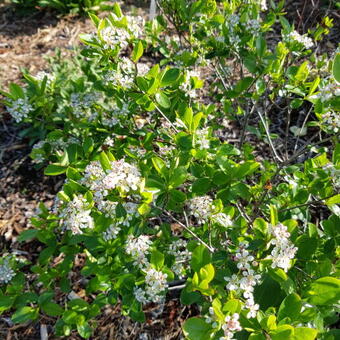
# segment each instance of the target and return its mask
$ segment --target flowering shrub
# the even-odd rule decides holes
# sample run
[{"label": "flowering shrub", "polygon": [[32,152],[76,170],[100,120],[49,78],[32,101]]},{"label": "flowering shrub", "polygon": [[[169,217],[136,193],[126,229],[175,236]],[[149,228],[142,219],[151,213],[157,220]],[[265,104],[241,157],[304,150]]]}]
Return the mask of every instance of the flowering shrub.
[{"label": "flowering shrub", "polygon": [[[55,334],[68,336],[75,328],[83,338],[89,338],[95,325],[93,320],[105,305],[120,303],[123,313],[140,322],[145,321],[143,309],[148,303],[164,303],[168,289],[181,289],[181,304],[199,305],[200,315],[183,323],[183,334],[189,339],[316,339],[335,339],[338,333],[333,327],[337,320],[336,309],[340,296],[340,283],[336,259],[339,254],[340,195],[339,190],[340,153],[339,136],[339,52],[330,58],[312,53],[312,49],[333,24],[328,18],[307,36],[298,34],[283,16],[283,2],[267,4],[263,1],[160,1],[163,15],[146,24],[142,19],[123,15],[119,7],[105,20],[90,15],[97,30],[96,34],[80,36],[85,47],[75,62],[52,65],[52,73],[35,76],[24,74],[28,85],[22,88],[12,83],[5,103],[14,120],[27,126],[23,133],[34,142],[31,157],[38,167],[44,167],[46,175],[65,175],[65,182],[51,209],[40,204],[39,213],[32,220],[34,228],[19,235],[22,242],[35,238],[46,246],[26,276],[11,269],[10,262],[3,263],[1,269],[5,274],[1,284],[0,309],[13,311],[12,320],[17,323],[38,319],[40,312],[56,318]],[[79,274],[84,278],[85,298],[78,296],[74,289],[73,269],[75,258],[80,255],[86,258]],[[273,41],[269,35],[274,25],[282,27],[282,39]],[[56,300],[56,289],[71,296],[69,300]],[[277,119],[284,128],[274,129]]]}]

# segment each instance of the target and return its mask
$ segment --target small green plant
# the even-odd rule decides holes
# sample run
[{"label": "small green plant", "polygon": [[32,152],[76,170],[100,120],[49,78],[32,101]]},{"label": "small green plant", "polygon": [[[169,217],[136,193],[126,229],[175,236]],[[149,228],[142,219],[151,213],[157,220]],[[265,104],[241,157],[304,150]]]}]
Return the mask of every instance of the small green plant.
[{"label": "small green plant", "polygon": [[[334,56],[320,55],[312,51],[333,24],[327,16],[319,26],[305,34],[297,33],[284,16],[284,3],[257,1],[174,1],[162,6],[163,14],[147,24],[139,17],[124,16],[116,4],[110,17],[102,19],[90,14],[97,33],[80,36],[86,46],[72,62],[54,62],[50,73],[34,75],[24,74],[27,86],[11,85],[4,101],[15,122],[27,124],[22,134],[30,138],[33,145],[31,156],[37,167],[43,167],[46,175],[65,175],[65,182],[51,209],[40,203],[38,214],[31,220],[34,227],[18,236],[21,243],[37,239],[44,247],[38,258],[20,274],[15,269],[16,261],[0,264],[8,279],[0,281],[0,311],[12,311],[12,322],[19,323],[38,319],[41,313],[56,319],[55,331],[57,336],[69,336],[75,328],[82,337],[90,338],[103,305],[120,303],[122,312],[141,322],[145,321],[144,308],[150,303],[164,304],[169,287],[179,290],[182,305],[199,305],[200,315],[184,321],[183,332],[187,339],[289,339],[293,340],[336,339],[340,333],[334,328],[340,296],[339,257],[340,194],[339,93],[339,52],[335,51]],[[74,272],[75,259],[81,255],[86,259],[75,275],[83,279],[86,297],[77,296]],[[270,40],[273,25],[281,25],[283,35],[276,41]]]},{"label": "small green plant", "polygon": [[27,10],[41,8],[48,8],[53,9],[61,13],[76,13],[83,14],[90,11],[95,12],[102,10],[111,8],[107,1],[101,0],[10,0],[19,10]]}]

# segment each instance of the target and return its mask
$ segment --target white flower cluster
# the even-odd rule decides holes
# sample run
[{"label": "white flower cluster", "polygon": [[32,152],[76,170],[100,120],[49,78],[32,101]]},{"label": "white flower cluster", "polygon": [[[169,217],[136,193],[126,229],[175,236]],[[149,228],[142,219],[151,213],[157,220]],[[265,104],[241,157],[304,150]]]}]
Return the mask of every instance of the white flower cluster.
[{"label": "white flower cluster", "polygon": [[115,86],[120,86],[124,88],[129,88],[133,85],[134,79],[131,75],[132,74],[125,74],[120,70],[117,71],[111,70],[104,75],[104,83],[107,85],[111,83]]},{"label": "white flower cluster", "polygon": [[[118,189],[126,193],[132,191],[136,191],[140,185],[142,181],[140,173],[136,166],[130,164],[122,160],[121,160],[111,162],[111,169],[105,172],[98,161],[93,161],[86,167],[84,176],[81,183],[94,191],[94,200],[98,203],[106,197],[109,190]],[[113,206],[118,203],[112,202]],[[132,205],[127,204],[130,209]]]},{"label": "white flower cluster", "polygon": [[49,144],[52,150],[55,151],[62,151],[66,149],[70,144],[75,144],[80,143],[78,139],[72,136],[66,141],[64,141],[64,140],[60,138],[55,140],[42,140],[37,143],[33,145],[31,154],[30,155],[32,158],[34,163],[40,163],[44,161],[45,159],[45,153],[44,148],[43,150],[45,144]]},{"label": "white flower cluster", "polygon": [[213,200],[209,196],[205,195],[206,196],[200,196],[192,198],[188,202],[188,206],[190,214],[194,216],[197,220],[198,224],[204,224],[209,218],[213,222],[220,224],[221,226],[228,227],[232,225],[233,223],[230,217],[226,214],[222,212],[214,213],[215,206],[213,204]]},{"label": "white flower cluster", "polygon": [[143,36],[143,34],[145,22],[144,18],[141,16],[131,16],[127,15],[126,18],[128,22],[128,26],[130,31],[135,38],[139,38]]},{"label": "white flower cluster", "polygon": [[103,145],[111,147],[113,147],[115,143],[115,136],[114,134],[111,136],[106,137],[106,138],[103,143]]},{"label": "white flower cluster", "polygon": [[36,79],[40,81],[44,81],[42,80],[46,77],[47,78],[46,85],[49,86],[50,86],[52,82],[53,82],[55,78],[54,75],[48,72],[44,71],[39,71],[35,76]]},{"label": "white flower cluster", "polygon": [[145,284],[146,282],[145,290],[135,287],[134,292],[135,297],[139,302],[143,304],[151,302],[156,303],[161,303],[164,299],[164,293],[167,287],[167,275],[160,271],[158,271],[151,267],[148,267],[145,271],[146,275],[145,276]]},{"label": "white flower cluster", "polygon": [[175,258],[175,262],[172,267],[172,271],[180,278],[183,278],[185,274],[185,265],[191,258],[191,252],[187,250],[187,242],[184,240],[180,239],[171,243],[169,249],[168,253],[174,256]]},{"label": "white flower cluster", "polygon": [[88,208],[88,204],[85,198],[81,196],[75,196],[73,200],[69,202],[65,208],[61,211],[60,216],[63,221],[63,226],[66,230],[70,230],[74,234],[82,234],[84,229],[91,229],[95,226],[92,218],[90,215],[92,210]]},{"label": "white flower cluster", "polygon": [[123,28],[119,28],[114,26],[108,26],[103,29],[102,29],[100,33],[101,37],[104,42],[104,49],[114,49],[118,46],[121,50],[122,49],[126,48],[128,45],[128,41],[130,37],[129,33]]},{"label": "white flower cluster", "polygon": [[124,192],[135,191],[137,190],[141,183],[141,176],[139,171],[136,166],[132,165],[128,163],[123,160],[120,160],[111,162],[111,170],[108,170],[107,175],[103,178],[102,183],[105,190],[119,189]]},{"label": "white flower cluster", "polygon": [[337,169],[333,163],[328,163],[322,168],[327,172],[328,172],[331,179],[336,189],[340,189],[340,169]]},{"label": "white flower cluster", "polygon": [[209,137],[209,129],[207,128],[202,128],[204,129],[197,130],[196,133],[196,143],[200,148],[205,149],[209,149],[210,145]]},{"label": "white flower cluster", "polygon": [[319,92],[311,96],[312,99],[319,99],[323,102],[330,100],[331,98],[340,96],[340,87],[338,83],[334,82],[330,79],[328,79],[328,83],[325,85],[320,87]]},{"label": "white flower cluster", "polygon": [[104,240],[106,241],[110,241],[111,240],[116,239],[121,229],[121,227],[118,223],[114,223],[110,225],[106,231],[104,231],[102,235]]},{"label": "white flower cluster", "polygon": [[289,38],[301,44],[307,49],[308,49],[312,48],[314,44],[312,39],[310,38],[306,35],[301,35],[296,31],[294,30],[289,34]]},{"label": "white flower cluster", "polygon": [[191,98],[196,98],[197,96],[196,89],[192,87],[192,78],[200,78],[200,73],[194,70],[188,70],[185,75],[185,80],[179,87],[181,90],[185,92],[185,95]]},{"label": "white flower cluster", "polygon": [[106,126],[112,127],[122,122],[122,121],[126,121],[128,115],[130,111],[129,110],[129,106],[127,103],[123,103],[120,108],[116,103],[110,111],[103,114],[102,117],[102,124]]},{"label": "white flower cluster", "polygon": [[33,107],[29,102],[28,98],[24,97],[26,98],[20,98],[16,100],[9,100],[10,106],[7,106],[6,108],[8,112],[14,119],[17,123],[21,122],[23,120],[28,117],[29,113],[33,111]]},{"label": "white flower cluster", "polygon": [[261,28],[261,24],[260,24],[259,20],[255,19],[250,19],[252,20],[247,21],[245,27],[250,33],[254,35],[258,33],[259,32]]},{"label": "white flower cluster", "polygon": [[206,221],[208,216],[212,214],[213,208],[213,200],[208,196],[200,196],[192,198],[188,202],[188,207],[191,215],[193,215],[197,220],[198,224],[204,224]]},{"label": "white flower cluster", "polygon": [[152,243],[148,236],[144,235],[138,236],[140,237],[135,238],[131,235],[129,235],[127,242],[126,249],[126,253],[130,255],[131,255],[134,260],[134,265],[140,268],[140,269],[144,269],[150,266],[147,256],[149,254],[150,248],[150,247]]},{"label": "white flower cluster", "polygon": [[293,243],[289,240],[290,234],[287,229],[287,227],[280,223],[276,226],[270,226],[269,231],[274,238],[269,243],[274,245],[274,249],[272,250],[270,258],[272,259],[272,268],[278,267],[284,269],[285,272],[287,272],[290,266],[290,262],[295,256],[295,254],[298,248],[294,247]]},{"label": "white flower cluster", "polygon": [[247,249],[249,244],[241,242],[236,252],[235,259],[237,263],[237,268],[242,271],[242,277],[234,274],[230,277],[223,277],[227,282],[226,289],[238,292],[243,292],[243,295],[246,300],[245,309],[249,310],[246,318],[252,318],[256,317],[259,306],[258,304],[255,304],[253,294],[254,288],[259,282],[261,278],[261,275],[257,274],[251,267],[254,262],[254,258]]},{"label": "white flower cluster", "polygon": [[0,284],[6,284],[10,282],[16,274],[12,268],[11,267],[8,257],[4,257],[6,258],[3,258],[2,264],[0,264]]},{"label": "white flower cluster", "polygon": [[163,293],[167,287],[166,279],[167,275],[163,273],[152,268],[147,257],[150,252],[150,248],[152,243],[149,237],[145,235],[142,235],[136,238],[131,235],[129,235],[125,249],[127,254],[133,258],[134,262],[133,264],[143,271],[145,274],[145,289],[135,287],[134,292],[135,297],[140,303],[144,304],[149,302],[153,302],[157,303],[163,301]]},{"label": "white flower cluster", "polygon": [[235,332],[238,332],[242,330],[242,328],[238,320],[239,320],[239,314],[237,313],[235,313],[231,316],[229,315],[225,317],[225,322],[222,327],[222,328],[224,332],[224,336],[219,339],[220,340],[232,340]]},{"label": "white flower cluster", "polygon": [[322,124],[324,125],[325,129],[331,133],[338,133],[340,130],[340,113],[335,111],[328,111],[328,112],[322,115]]},{"label": "white flower cluster", "polygon": [[227,28],[228,26],[229,32],[228,36],[230,44],[234,45],[236,48],[241,41],[236,30],[240,22],[240,18],[237,14],[233,14],[226,20],[226,22],[225,24]]},{"label": "white flower cluster", "polygon": [[91,93],[87,93],[85,94],[79,93],[72,93],[70,97],[70,106],[71,106],[73,110],[73,114],[78,118],[86,118],[90,121],[92,121],[96,119],[98,115],[98,113],[94,111],[93,113],[91,109],[94,104],[100,100],[101,96],[99,92],[95,92]]},{"label": "white flower cluster", "polygon": [[117,218],[116,213],[116,208],[119,202],[107,201],[109,200],[99,201],[98,200],[97,205],[98,210],[102,212],[108,218],[113,218],[114,221],[102,235],[105,241],[108,241],[117,238],[118,234],[123,226],[129,226],[130,222],[132,221],[134,217],[139,216],[138,208],[138,204],[130,202],[123,202],[122,205],[126,212],[126,216],[124,217]]},{"label": "white flower cluster", "polygon": [[[102,181],[105,176],[105,173],[99,161],[92,161],[86,166],[85,171],[81,180],[80,179],[80,183],[86,186],[91,190],[96,192],[101,191],[102,187]],[[106,196],[107,192],[105,195]]]}]

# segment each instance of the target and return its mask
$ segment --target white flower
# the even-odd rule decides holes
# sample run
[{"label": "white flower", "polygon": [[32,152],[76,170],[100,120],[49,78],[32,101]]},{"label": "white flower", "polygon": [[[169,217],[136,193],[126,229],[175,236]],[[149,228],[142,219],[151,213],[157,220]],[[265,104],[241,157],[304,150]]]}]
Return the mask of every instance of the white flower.
[{"label": "white flower", "polygon": [[184,277],[185,272],[185,268],[184,264],[188,262],[191,258],[191,254],[192,253],[187,250],[187,242],[184,240],[180,239],[171,243],[169,249],[168,253],[174,256],[175,256],[175,262],[173,266],[172,267],[173,272],[180,278]]},{"label": "white flower", "polygon": [[287,231],[287,227],[282,224],[278,224],[277,226],[270,226],[269,231],[274,237],[270,242],[270,244],[274,244],[275,246],[272,251],[270,257],[272,260],[272,268],[278,267],[283,269],[287,272],[290,266],[290,262],[294,257],[297,250],[289,239],[290,235],[291,234]]},{"label": "white flower", "polygon": [[148,300],[146,297],[146,292],[141,288],[139,288],[135,287],[134,290],[134,295],[137,301],[138,301],[143,304],[145,304],[149,301]]},{"label": "white flower", "polygon": [[122,49],[127,47],[128,45],[128,41],[130,37],[128,32],[125,29],[112,26],[108,26],[101,30],[100,35],[105,44],[103,45],[104,49],[113,49],[117,46]]},{"label": "white flower", "polygon": [[322,115],[322,123],[327,131],[331,133],[338,133],[340,130],[340,113],[335,111],[332,111],[332,110]]},{"label": "white flower", "polygon": [[250,310],[249,311],[247,314],[247,318],[255,318],[259,309],[259,305],[255,303],[253,299],[249,299],[245,301],[247,302],[246,303],[245,308]]},{"label": "white flower", "polygon": [[10,265],[8,257],[7,259],[6,257],[1,265],[0,263],[0,284],[6,284],[10,282],[16,274]]},{"label": "white flower", "polygon": [[233,225],[233,223],[229,215],[228,215],[224,213],[220,212],[211,216],[212,220],[215,221],[222,226],[227,228]]},{"label": "white flower", "polygon": [[330,176],[333,183],[336,189],[339,189],[340,187],[340,169],[337,169],[333,163],[329,163],[324,166],[323,167],[323,168],[329,175]]},{"label": "white flower", "polygon": [[16,100],[9,100],[10,106],[7,106],[6,108],[8,112],[14,119],[17,123],[18,123],[27,118],[30,112],[33,111],[33,107],[29,102],[28,98],[24,97],[26,98],[20,98]]},{"label": "white flower", "polygon": [[235,256],[235,260],[239,263],[237,263],[237,267],[240,269],[249,269],[250,267],[249,261],[250,262],[251,262],[255,259],[254,258],[252,255],[249,255],[249,251],[248,251],[245,249],[239,249]]},{"label": "white flower", "polygon": [[225,323],[222,327],[225,333],[225,336],[230,336],[230,332],[234,332],[241,331],[242,329],[242,328],[238,320],[239,320],[239,314],[237,313],[235,313],[231,316],[229,316],[229,315],[225,317]]},{"label": "white flower", "polygon": [[155,269],[150,266],[144,269],[145,273],[145,291],[141,288],[134,288],[134,294],[137,300],[143,304],[151,302],[158,303],[162,302],[164,299],[164,293],[167,286],[167,275],[162,272]]},{"label": "white flower", "polygon": [[44,81],[42,80],[46,77],[47,78],[46,85],[49,86],[54,79],[54,75],[50,73],[43,71],[39,71],[41,72],[38,72],[35,76],[36,79],[40,81]]},{"label": "white flower", "polygon": [[202,196],[200,197],[195,197],[189,200],[188,203],[188,207],[191,214],[192,215],[196,217],[199,224],[204,224],[207,219],[208,219],[212,212],[213,206],[212,204],[213,200],[208,196]]},{"label": "white flower", "polygon": [[228,282],[228,285],[227,283],[226,287],[228,290],[232,290],[236,291],[240,288],[239,286],[240,284],[238,276],[235,274],[234,274],[230,277],[224,277],[224,280]]},{"label": "white flower", "polygon": [[289,34],[289,38],[290,38],[295,41],[301,44],[307,49],[312,48],[314,44],[312,39],[308,37],[305,35],[300,35],[297,31],[293,31]]},{"label": "white flower", "polygon": [[107,241],[111,240],[116,239],[121,229],[120,225],[116,224],[111,224],[106,231],[104,231],[102,235],[104,240]]},{"label": "white flower", "polygon": [[267,6],[266,0],[259,0],[260,2],[261,9],[262,11],[266,11],[268,9]]},{"label": "white flower", "polygon": [[207,128],[202,128],[204,129],[197,130],[196,133],[196,142],[199,147],[203,149],[209,149],[210,145],[209,136],[209,129]]},{"label": "white flower", "polygon": [[140,237],[135,238],[131,235],[130,234],[127,241],[126,250],[126,254],[131,255],[134,260],[136,261],[133,263],[141,269],[149,266],[149,264],[148,260],[146,256],[149,254],[149,250],[152,243],[149,238],[148,236],[144,235],[138,236]]},{"label": "white flower", "polygon": [[253,269],[248,269],[242,272],[244,277],[240,280],[240,288],[246,291],[253,291],[253,287],[260,281],[261,277],[261,275],[255,273]]},{"label": "white flower", "polygon": [[127,15],[126,18],[128,22],[128,26],[130,31],[135,38],[140,38],[143,34],[144,27],[145,23],[144,18],[141,16],[131,16]]},{"label": "white flower", "polygon": [[250,33],[254,35],[259,31],[260,31],[261,26],[259,21],[255,19],[252,19],[247,22],[246,23],[246,28]]},{"label": "white flower", "polygon": [[70,230],[74,234],[82,234],[84,229],[92,229],[94,226],[93,220],[90,215],[92,210],[88,208],[88,204],[84,197],[80,196],[75,196],[73,200],[67,203],[67,205],[60,214],[60,216],[63,220],[63,225],[65,229]]},{"label": "white flower", "polygon": [[106,176],[102,179],[103,189],[110,190],[118,188],[124,192],[135,191],[137,190],[141,183],[141,178],[140,173],[136,166],[132,165],[128,163],[123,160],[120,160],[111,162],[111,168]]}]

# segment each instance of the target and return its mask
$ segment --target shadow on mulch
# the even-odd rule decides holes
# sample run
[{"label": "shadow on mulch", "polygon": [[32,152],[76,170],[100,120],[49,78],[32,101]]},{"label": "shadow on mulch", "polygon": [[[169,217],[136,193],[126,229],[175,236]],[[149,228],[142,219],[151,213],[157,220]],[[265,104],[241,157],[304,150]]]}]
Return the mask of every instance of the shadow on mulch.
[{"label": "shadow on mulch", "polygon": [[33,35],[37,33],[38,29],[48,26],[56,26],[61,18],[58,18],[57,13],[47,10],[22,9],[21,11],[18,11],[17,8],[11,5],[5,5],[0,6],[0,15],[1,21],[0,30],[0,34],[6,36],[11,37]]}]

